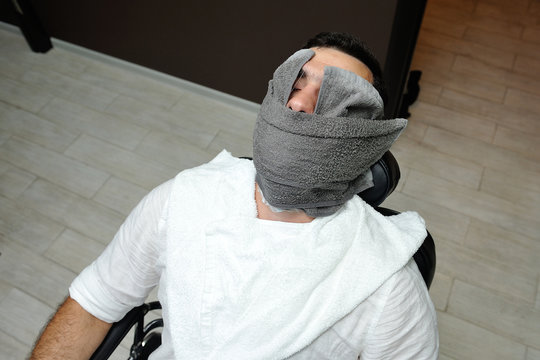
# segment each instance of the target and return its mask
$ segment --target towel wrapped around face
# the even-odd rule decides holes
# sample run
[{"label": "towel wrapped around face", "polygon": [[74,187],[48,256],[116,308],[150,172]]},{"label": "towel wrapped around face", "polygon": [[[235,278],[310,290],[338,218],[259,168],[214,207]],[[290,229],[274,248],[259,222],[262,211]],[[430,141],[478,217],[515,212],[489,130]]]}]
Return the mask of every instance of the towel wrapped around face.
[{"label": "towel wrapped around face", "polygon": [[304,49],[294,54],[275,70],[273,79],[269,83],[267,94],[261,106],[254,133],[254,145],[253,158],[257,173],[256,180],[267,202],[280,209],[302,209],[309,215],[314,217],[331,215],[356,194],[369,186],[369,169],[390,147],[405,127],[408,120],[402,119],[383,120],[384,104],[376,89],[365,79],[349,71],[330,66],[326,66],[314,114],[293,111],[286,106],[293,86],[304,64],[314,56],[314,50]]}]

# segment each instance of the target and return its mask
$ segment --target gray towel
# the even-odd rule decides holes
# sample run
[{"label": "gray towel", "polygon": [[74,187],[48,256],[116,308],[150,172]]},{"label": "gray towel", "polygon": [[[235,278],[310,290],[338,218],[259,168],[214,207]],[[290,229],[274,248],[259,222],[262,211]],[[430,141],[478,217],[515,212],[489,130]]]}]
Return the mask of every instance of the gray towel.
[{"label": "gray towel", "polygon": [[254,133],[254,164],[257,171],[256,180],[270,205],[283,209],[301,208],[310,216],[326,216],[334,213],[365,186],[365,175],[371,165],[377,161],[392,145],[406,125],[406,119],[382,120],[384,105],[377,91],[368,81],[353,73],[336,67],[325,67],[324,74],[314,114],[296,112],[286,107],[292,87],[302,67],[314,54],[313,50],[305,49],[297,52],[276,69],[273,79],[269,83],[268,92],[261,106]]}]

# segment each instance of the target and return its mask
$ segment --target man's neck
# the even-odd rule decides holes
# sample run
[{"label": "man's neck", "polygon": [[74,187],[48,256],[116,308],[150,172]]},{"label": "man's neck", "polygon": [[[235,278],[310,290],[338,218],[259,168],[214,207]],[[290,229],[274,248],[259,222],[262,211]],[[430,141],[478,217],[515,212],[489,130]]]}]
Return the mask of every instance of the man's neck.
[{"label": "man's neck", "polygon": [[256,182],[255,187],[255,198],[257,209],[258,219],[296,223],[307,223],[311,222],[314,218],[308,215],[302,211],[288,212],[290,211],[276,212],[272,211],[270,207],[263,202],[262,196],[259,190],[258,184]]}]

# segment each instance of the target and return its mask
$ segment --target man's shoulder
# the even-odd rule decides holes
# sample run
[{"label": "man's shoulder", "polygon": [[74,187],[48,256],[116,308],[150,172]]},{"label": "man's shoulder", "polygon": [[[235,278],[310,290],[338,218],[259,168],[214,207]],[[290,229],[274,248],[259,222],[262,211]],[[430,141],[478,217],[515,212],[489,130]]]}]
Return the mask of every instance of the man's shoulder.
[{"label": "man's shoulder", "polygon": [[252,161],[235,157],[223,150],[219,155],[209,162],[194,168],[183,171],[176,176],[172,187],[170,204],[176,209],[190,208],[194,214],[219,213],[218,209],[225,208],[227,203],[230,208],[235,204],[243,204],[253,202],[255,171]]},{"label": "man's shoulder", "polygon": [[221,174],[228,174],[244,171],[248,171],[253,168],[252,161],[245,159],[234,157],[231,153],[226,150],[223,150],[214,158],[210,161],[201,165],[182,171],[177,175],[177,178],[205,177],[209,180],[208,176],[212,175],[217,176]]},{"label": "man's shoulder", "polygon": [[388,302],[392,303],[391,307],[402,307],[415,308],[416,306],[425,307],[433,307],[429,294],[429,293],[422,276],[414,259],[411,259],[407,264],[390,278],[387,283],[389,297]]}]

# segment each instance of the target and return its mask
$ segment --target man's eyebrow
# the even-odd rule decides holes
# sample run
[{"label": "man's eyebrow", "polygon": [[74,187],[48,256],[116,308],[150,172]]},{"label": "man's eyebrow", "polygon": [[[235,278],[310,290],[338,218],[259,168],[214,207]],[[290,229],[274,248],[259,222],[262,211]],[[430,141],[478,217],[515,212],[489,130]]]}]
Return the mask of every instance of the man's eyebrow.
[{"label": "man's eyebrow", "polygon": [[307,78],[306,72],[305,72],[303,68],[301,68],[293,84],[293,88],[294,88],[299,85],[299,81]]},{"label": "man's eyebrow", "polygon": [[306,72],[302,67],[299,72],[296,78],[298,81],[298,79],[302,79],[307,78],[307,76]]},{"label": "man's eyebrow", "polygon": [[305,79],[309,79],[318,80],[322,79],[323,75],[322,74],[318,74],[314,72],[308,66],[307,68],[303,67],[302,68],[299,73],[297,79],[301,79],[299,78]]}]

